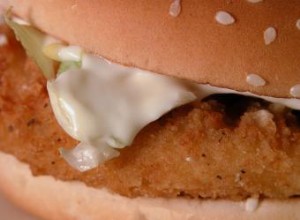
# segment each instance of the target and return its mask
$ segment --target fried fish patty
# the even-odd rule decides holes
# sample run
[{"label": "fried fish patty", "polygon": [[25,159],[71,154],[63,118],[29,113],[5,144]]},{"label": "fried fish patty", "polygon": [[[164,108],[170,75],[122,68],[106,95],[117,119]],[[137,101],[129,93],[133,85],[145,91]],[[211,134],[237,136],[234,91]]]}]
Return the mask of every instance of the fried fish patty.
[{"label": "fried fish patty", "polygon": [[[229,105],[223,102],[221,97],[213,97],[201,102],[196,102],[176,109],[146,127],[137,135],[132,146],[122,149],[119,157],[107,162],[95,169],[82,173],[73,169],[60,157],[58,149],[61,147],[72,148],[78,143],[66,134],[58,125],[52,112],[45,86],[46,82],[36,65],[27,57],[22,49],[5,27],[0,27],[0,33],[7,34],[9,41],[7,45],[0,47],[0,150],[14,155],[20,160],[29,164],[34,175],[51,175],[58,179],[71,181],[78,180],[96,188],[105,187],[122,195],[128,196],[173,197],[184,196],[189,197],[243,199],[252,195],[258,195],[262,197],[281,198],[296,196],[300,194],[300,130],[296,114],[289,110],[280,108],[261,101],[238,97],[233,97]],[[237,104],[238,108],[232,109]]]}]

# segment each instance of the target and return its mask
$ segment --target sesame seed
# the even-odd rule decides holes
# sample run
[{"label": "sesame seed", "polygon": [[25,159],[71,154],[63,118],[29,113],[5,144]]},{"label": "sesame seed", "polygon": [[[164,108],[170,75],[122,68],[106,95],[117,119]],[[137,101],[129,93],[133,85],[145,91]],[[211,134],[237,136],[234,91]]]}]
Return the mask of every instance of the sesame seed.
[{"label": "sesame seed", "polygon": [[234,23],[235,22],[235,18],[232,15],[225,11],[218,11],[215,16],[215,20],[219,23],[223,25],[229,25]]},{"label": "sesame seed", "polygon": [[189,156],[184,159],[188,162],[191,162],[193,160],[192,157]]},{"label": "sesame seed", "polygon": [[299,31],[300,29],[300,20],[299,18],[296,22],[296,26]]},{"label": "sesame seed", "polygon": [[170,6],[169,10],[169,14],[174,17],[176,17],[180,14],[181,10],[180,0],[173,0],[172,4]]},{"label": "sesame seed", "polygon": [[248,198],[245,203],[245,207],[246,211],[251,212],[255,211],[258,207],[259,203],[259,199],[258,196],[254,196],[249,198]]},{"label": "sesame seed", "polygon": [[258,3],[264,1],[262,0],[247,0],[248,2],[253,3]]},{"label": "sesame seed", "polygon": [[256,74],[255,74],[251,73],[253,74],[248,74],[246,78],[247,83],[250,85],[257,87],[264,86],[266,83],[266,81],[260,76]]},{"label": "sesame seed", "polygon": [[270,44],[276,39],[277,35],[276,29],[273,27],[268,27],[264,32],[264,41],[266,45],[269,45]]},{"label": "sesame seed", "polygon": [[3,46],[8,44],[8,40],[6,36],[7,35],[1,34],[0,35],[0,46]]},{"label": "sesame seed", "polygon": [[291,86],[290,93],[293,97],[300,98],[300,84],[298,84],[294,85],[292,88]]}]

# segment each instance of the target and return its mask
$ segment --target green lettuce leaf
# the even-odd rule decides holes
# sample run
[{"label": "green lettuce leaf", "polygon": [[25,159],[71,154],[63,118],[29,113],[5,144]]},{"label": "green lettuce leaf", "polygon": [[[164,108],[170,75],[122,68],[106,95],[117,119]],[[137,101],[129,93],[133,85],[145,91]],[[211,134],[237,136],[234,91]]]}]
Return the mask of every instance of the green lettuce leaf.
[{"label": "green lettuce leaf", "polygon": [[44,40],[46,36],[46,35],[42,33],[42,32],[31,26],[18,24],[19,23],[14,22],[11,18],[10,12],[8,12],[5,17],[5,20],[8,25],[14,32],[17,38],[25,49],[27,54],[33,59],[42,71],[44,75],[47,79],[53,79],[55,76],[55,61],[51,60],[51,59],[44,55],[42,49],[44,45]]},{"label": "green lettuce leaf", "polygon": [[61,62],[58,70],[58,74],[60,74],[70,69],[80,69],[81,67],[81,62],[71,61],[63,61],[65,62]]}]

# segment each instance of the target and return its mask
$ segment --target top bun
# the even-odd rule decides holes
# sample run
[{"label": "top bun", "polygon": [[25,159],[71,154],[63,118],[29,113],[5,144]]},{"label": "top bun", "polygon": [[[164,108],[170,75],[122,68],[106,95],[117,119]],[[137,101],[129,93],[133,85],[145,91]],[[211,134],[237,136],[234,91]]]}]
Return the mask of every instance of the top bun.
[{"label": "top bun", "polygon": [[[70,0],[7,0],[7,4],[13,7],[14,12],[42,30],[71,44],[82,46],[86,50],[116,62],[160,73],[187,79],[200,83],[208,83],[212,85],[229,88],[241,91],[250,91],[257,94],[278,97],[291,97],[290,88],[300,83],[300,31],[296,24],[300,16],[300,0],[265,0],[254,4],[249,0],[212,0],[208,1],[190,0],[181,0],[182,11],[177,17],[170,16],[169,9],[172,1],[160,0],[149,1],[145,0],[101,0],[78,1]],[[215,17],[219,11],[229,12],[235,21],[229,25],[220,24]],[[246,78],[251,72],[260,76],[267,82],[264,86],[254,86],[247,83]],[[274,41],[270,43],[269,36],[264,41],[264,31],[270,27],[276,28],[273,32]]]}]

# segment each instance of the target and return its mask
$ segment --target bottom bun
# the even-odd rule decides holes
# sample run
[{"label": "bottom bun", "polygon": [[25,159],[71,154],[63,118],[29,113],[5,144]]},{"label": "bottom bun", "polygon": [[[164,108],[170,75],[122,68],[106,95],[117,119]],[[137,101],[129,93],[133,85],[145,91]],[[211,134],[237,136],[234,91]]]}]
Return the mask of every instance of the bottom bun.
[{"label": "bottom bun", "polygon": [[57,180],[50,176],[42,176],[34,177],[31,172],[29,166],[20,162],[14,157],[8,154],[0,153],[0,190],[17,205],[30,212],[44,219],[95,219],[150,220],[158,220],[162,219],[167,220],[202,220],[207,219],[211,220],[218,219],[228,220],[235,219],[270,219],[274,220],[291,219],[300,219],[300,199],[291,199],[279,201],[271,200],[262,200],[255,211],[249,212],[245,210],[245,202],[237,202],[221,200],[191,200],[185,199],[137,198],[131,199],[111,193],[104,189],[96,189],[86,186],[82,183],[78,182],[66,182]]}]

